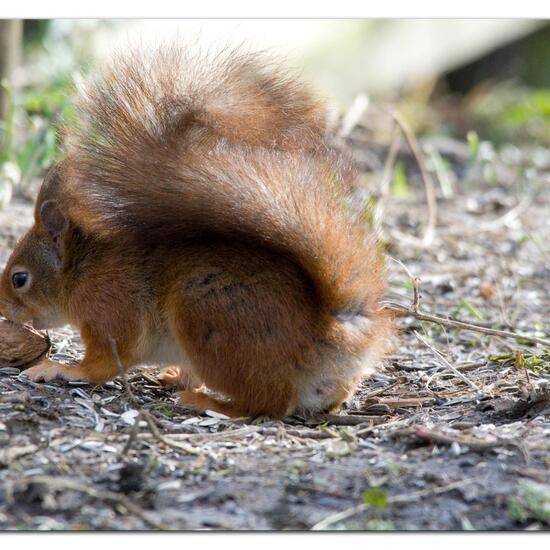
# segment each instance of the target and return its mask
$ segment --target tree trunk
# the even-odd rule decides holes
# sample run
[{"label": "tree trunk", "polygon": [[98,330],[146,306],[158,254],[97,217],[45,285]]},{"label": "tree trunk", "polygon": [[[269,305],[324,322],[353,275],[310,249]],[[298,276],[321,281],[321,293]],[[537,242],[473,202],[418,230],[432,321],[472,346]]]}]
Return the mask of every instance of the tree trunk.
[{"label": "tree trunk", "polygon": [[[0,83],[7,82],[9,86],[13,86],[13,73],[18,66],[21,60],[23,24],[23,19],[17,20],[0,20]],[[3,86],[0,86],[0,120],[5,120],[9,106],[8,101],[8,97]]]}]

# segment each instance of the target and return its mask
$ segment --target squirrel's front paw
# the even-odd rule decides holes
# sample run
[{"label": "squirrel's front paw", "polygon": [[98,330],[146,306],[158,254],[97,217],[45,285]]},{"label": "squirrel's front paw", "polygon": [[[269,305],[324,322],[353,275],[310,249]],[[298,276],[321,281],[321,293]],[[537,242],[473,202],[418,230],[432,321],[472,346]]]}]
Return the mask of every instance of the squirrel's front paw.
[{"label": "squirrel's front paw", "polygon": [[49,359],[45,359],[36,365],[27,369],[21,373],[29,378],[32,382],[48,382],[54,379],[62,379],[70,381],[85,380],[86,378],[78,366],[69,366],[58,363]]}]

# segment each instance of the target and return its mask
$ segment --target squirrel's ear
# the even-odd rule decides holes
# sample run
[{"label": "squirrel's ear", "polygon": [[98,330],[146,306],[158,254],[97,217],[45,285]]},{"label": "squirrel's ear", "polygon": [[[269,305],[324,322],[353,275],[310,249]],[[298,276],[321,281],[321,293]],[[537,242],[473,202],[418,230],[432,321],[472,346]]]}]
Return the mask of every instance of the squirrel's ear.
[{"label": "squirrel's ear", "polygon": [[58,241],[66,232],[69,226],[69,222],[66,216],[62,212],[56,200],[47,200],[42,203],[40,210],[40,218],[46,230],[54,241]]}]

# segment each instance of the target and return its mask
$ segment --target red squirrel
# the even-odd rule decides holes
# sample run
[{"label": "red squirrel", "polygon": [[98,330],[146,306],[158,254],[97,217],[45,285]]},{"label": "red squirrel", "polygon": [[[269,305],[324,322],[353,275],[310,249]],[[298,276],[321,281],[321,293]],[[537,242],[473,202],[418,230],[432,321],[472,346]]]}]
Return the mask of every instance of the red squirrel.
[{"label": "red squirrel", "polygon": [[0,281],[0,311],[13,322],[30,322],[42,330],[69,323],[78,329],[87,351],[79,366],[46,363],[24,371],[34,382],[59,378],[102,383],[117,376],[120,370],[111,344],[114,340],[123,369],[142,364],[168,365],[163,382],[180,386],[179,402],[198,411],[213,410],[232,416],[282,416],[337,410],[381,358],[391,333],[391,319],[380,305],[385,289],[384,256],[364,216],[351,210],[349,196],[356,174],[350,161],[328,143],[323,103],[301,82],[265,56],[234,51],[213,57],[191,56],[183,47],[169,46],[146,53],[134,50],[117,58],[84,85],[76,100],[74,121],[64,127],[63,160],[48,172],[36,200],[33,226],[16,245]]}]

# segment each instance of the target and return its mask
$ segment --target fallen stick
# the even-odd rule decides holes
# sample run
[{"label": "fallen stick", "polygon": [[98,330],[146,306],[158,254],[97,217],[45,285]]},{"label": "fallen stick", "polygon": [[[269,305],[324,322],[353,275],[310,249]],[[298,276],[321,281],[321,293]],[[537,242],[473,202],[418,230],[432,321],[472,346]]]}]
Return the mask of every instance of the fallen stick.
[{"label": "fallen stick", "polygon": [[432,243],[434,239],[437,222],[437,203],[434,183],[428,171],[422,151],[411,129],[405,121],[397,111],[393,111],[392,116],[404,135],[410,150],[417,162],[424,185],[428,210],[428,218],[423,237],[419,240],[414,237],[409,237],[407,240],[412,244],[420,244],[421,247],[428,248]]},{"label": "fallen stick", "polygon": [[409,424],[413,420],[410,418],[405,418],[405,419],[389,422],[382,424],[375,425],[360,429],[354,433],[357,435],[362,435],[373,432],[373,431],[386,430],[393,428],[397,428],[401,426]]},{"label": "fallen stick", "polygon": [[520,442],[509,440],[483,441],[469,437],[459,436],[453,436],[433,431],[423,427],[417,427],[413,433],[415,437],[436,443],[440,443],[448,445],[455,443],[466,446],[475,451],[483,451],[500,447],[512,447],[520,451],[525,461],[528,462],[528,455],[526,450]]},{"label": "fallen stick", "polygon": [[[422,490],[402,495],[397,495],[388,497],[387,502],[388,505],[395,504],[401,504],[409,502],[413,502],[421,498],[446,493],[474,482],[476,479],[462,480],[443,487],[438,487],[431,489]],[[371,506],[365,503],[362,503],[337,513],[328,516],[311,527],[313,531],[325,530],[337,523],[356,515],[367,510]]]},{"label": "fallen stick", "polygon": [[413,300],[411,305],[409,306],[393,302],[385,302],[384,308],[396,312],[405,313],[417,319],[438,324],[442,326],[458,328],[500,337],[518,339],[522,339],[526,341],[544,346],[550,349],[550,340],[534,337],[511,331],[496,329],[477,324],[430,314],[420,311],[420,294],[419,290],[420,278],[414,276],[406,266],[399,260],[389,257],[402,267],[407,274],[411,282],[413,289]]},{"label": "fallen stick", "polygon": [[390,183],[401,141],[400,128],[394,120],[394,125],[392,131],[392,137],[384,166],[382,177],[379,185],[381,196],[385,198],[390,192]]},{"label": "fallen stick", "polygon": [[417,332],[415,330],[414,333],[418,340],[431,350],[434,354],[443,364],[447,368],[470,387],[481,394],[482,390],[474,383],[452,365],[442,354]]},{"label": "fallen stick", "polygon": [[386,405],[392,409],[401,408],[416,407],[434,403],[436,398],[430,397],[422,397],[420,398],[405,398],[401,399],[397,398],[383,398],[378,401],[377,404]]},{"label": "fallen stick", "polygon": [[[173,440],[161,434],[155,422],[154,418],[149,412],[144,410],[139,404],[133,393],[122,365],[115,340],[111,337],[109,337],[111,348],[128,400],[133,408],[140,414],[136,417],[134,425],[138,425],[141,418],[145,421],[152,435],[160,442],[167,446],[177,450],[183,451],[189,454],[200,455],[200,450],[194,447]],[[136,437],[138,428],[133,428],[128,440],[121,454],[127,453],[133,441]]]},{"label": "fallen stick", "polygon": [[385,302],[385,310],[404,312],[409,315],[419,320],[424,321],[431,322],[442,326],[458,328],[495,336],[514,339],[519,339],[543,346],[550,349],[550,340],[531,336],[521,333],[516,332],[491,328],[468,322],[448,318],[423,312],[418,309],[413,309],[412,307],[393,302]]},{"label": "fallen stick", "polygon": [[[170,435],[170,439],[175,442],[183,440],[199,443],[205,441],[225,440],[237,437],[238,438],[253,434],[260,433],[259,427],[255,426],[246,427],[234,430],[228,430],[212,433],[195,433],[191,434],[185,433],[173,433]],[[141,434],[139,438],[146,438],[151,435],[155,436],[152,434]]]},{"label": "fallen stick", "polygon": [[335,426],[353,426],[370,423],[371,424],[381,424],[385,421],[378,416],[370,415],[362,415],[358,414],[354,415],[344,415],[322,414],[310,419],[306,420],[305,425],[316,425],[326,423]]}]

